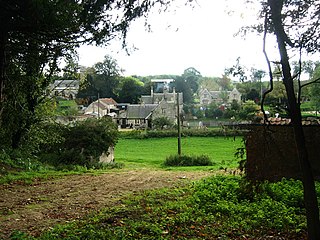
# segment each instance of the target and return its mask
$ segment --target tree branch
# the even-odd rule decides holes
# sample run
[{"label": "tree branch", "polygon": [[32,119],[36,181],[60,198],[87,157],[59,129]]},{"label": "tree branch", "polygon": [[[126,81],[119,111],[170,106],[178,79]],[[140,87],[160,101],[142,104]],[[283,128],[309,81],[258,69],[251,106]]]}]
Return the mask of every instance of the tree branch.
[{"label": "tree branch", "polygon": [[267,30],[268,14],[266,13],[265,17],[263,42],[263,51],[266,61],[267,61],[269,78],[270,86],[270,88],[266,91],[263,94],[261,102],[261,110],[263,113],[264,119],[264,123],[269,123],[269,121],[266,114],[264,109],[264,105],[265,99],[267,95],[268,94],[273,91],[273,76],[272,72],[271,63],[267,54],[266,49],[266,42]]}]

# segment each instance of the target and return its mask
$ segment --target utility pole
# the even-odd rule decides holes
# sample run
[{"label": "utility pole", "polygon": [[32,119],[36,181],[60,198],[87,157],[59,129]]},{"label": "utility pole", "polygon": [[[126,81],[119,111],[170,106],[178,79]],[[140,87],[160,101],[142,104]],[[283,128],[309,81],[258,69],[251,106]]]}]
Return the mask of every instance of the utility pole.
[{"label": "utility pole", "polygon": [[100,95],[98,90],[98,119],[100,119],[100,105],[99,107],[100,103]]},{"label": "utility pole", "polygon": [[179,103],[180,105],[179,100],[179,92],[177,92],[177,118],[178,134],[178,154],[180,157],[181,153],[181,133],[180,118],[180,108]]}]

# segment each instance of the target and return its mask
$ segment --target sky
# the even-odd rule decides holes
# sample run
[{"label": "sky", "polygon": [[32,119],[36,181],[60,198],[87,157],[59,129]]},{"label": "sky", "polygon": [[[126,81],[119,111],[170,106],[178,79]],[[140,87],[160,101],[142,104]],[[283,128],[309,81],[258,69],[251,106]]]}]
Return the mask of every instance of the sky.
[{"label": "sky", "polygon": [[[262,37],[254,34],[250,34],[245,38],[235,35],[239,30],[243,26],[249,25],[257,21],[257,11],[252,6],[248,8],[243,4],[243,0],[197,0],[193,8],[189,6],[179,5],[171,7],[169,12],[159,13],[155,11],[149,15],[148,22],[151,24],[152,32],[145,31],[144,20],[139,20],[133,23],[129,31],[127,38],[129,46],[133,46],[137,49],[128,55],[125,51],[121,49],[121,42],[114,41],[108,46],[104,48],[100,48],[92,46],[82,46],[79,50],[79,64],[85,66],[91,66],[98,62],[103,61],[104,56],[108,54],[118,61],[118,65],[124,70],[124,76],[137,75],[142,76],[168,74],[181,75],[186,68],[193,67],[199,71],[203,76],[212,77],[219,77],[224,73],[224,69],[230,67],[236,63],[236,59],[240,56],[240,62],[249,68],[253,67],[257,69],[267,70],[267,65],[262,50]],[[269,52],[275,54],[275,50],[271,44]],[[183,2],[180,0],[176,2]]]}]

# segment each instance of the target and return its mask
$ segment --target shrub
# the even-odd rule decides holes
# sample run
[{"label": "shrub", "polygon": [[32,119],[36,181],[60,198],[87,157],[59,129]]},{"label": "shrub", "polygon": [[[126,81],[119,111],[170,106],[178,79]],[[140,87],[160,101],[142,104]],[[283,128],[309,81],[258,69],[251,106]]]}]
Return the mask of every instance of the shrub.
[{"label": "shrub", "polygon": [[50,146],[42,151],[42,156],[46,157],[50,156],[51,162],[57,165],[65,164],[68,165],[79,165],[88,167],[92,167],[96,166],[102,153],[108,151],[109,147],[116,144],[118,136],[117,126],[108,118],[103,118],[101,119],[89,119],[82,122],[78,122],[73,126],[60,126],[64,131],[60,131],[62,140]]},{"label": "shrub", "polygon": [[154,128],[157,129],[161,129],[161,130],[165,128],[170,128],[173,124],[174,123],[167,118],[168,117],[158,117],[160,118],[155,118],[153,121]]},{"label": "shrub", "polygon": [[209,156],[205,155],[196,156],[182,155],[172,155],[168,157],[167,157],[164,163],[165,166],[209,166],[213,165],[212,161],[210,160]]},{"label": "shrub", "polygon": [[[217,128],[215,129],[183,129],[181,133],[183,137],[206,137],[227,136],[239,136],[243,135],[242,131],[237,129],[223,128]],[[120,132],[118,137],[129,139],[135,139],[154,138],[175,137],[177,137],[177,131],[175,130],[158,130],[144,131],[135,130],[131,131]]]}]

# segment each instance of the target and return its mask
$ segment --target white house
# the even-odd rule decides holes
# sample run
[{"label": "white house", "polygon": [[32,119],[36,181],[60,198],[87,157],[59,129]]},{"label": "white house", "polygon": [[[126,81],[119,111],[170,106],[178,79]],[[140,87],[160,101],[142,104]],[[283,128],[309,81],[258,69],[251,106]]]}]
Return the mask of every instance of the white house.
[{"label": "white house", "polygon": [[118,112],[117,103],[114,99],[110,98],[101,98],[92,103],[85,109],[84,114],[87,115],[93,115],[98,117],[102,117],[108,115],[113,117],[117,116],[116,115],[117,110]]}]

